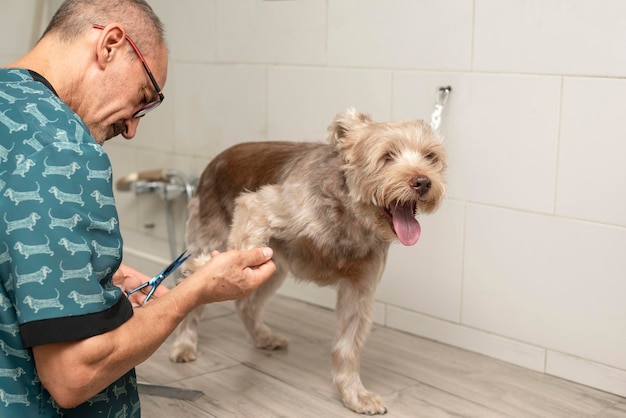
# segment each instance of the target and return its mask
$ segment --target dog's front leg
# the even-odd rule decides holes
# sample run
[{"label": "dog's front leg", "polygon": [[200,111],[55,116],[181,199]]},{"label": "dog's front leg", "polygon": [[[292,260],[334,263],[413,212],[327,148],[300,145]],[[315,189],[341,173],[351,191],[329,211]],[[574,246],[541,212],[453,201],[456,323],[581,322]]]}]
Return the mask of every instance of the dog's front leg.
[{"label": "dog's front leg", "polygon": [[[267,186],[259,192],[242,194],[236,201],[231,230],[228,241],[228,249],[246,250],[268,244],[273,233],[273,229],[270,220],[272,213],[264,203],[267,199],[275,198],[276,187]],[[263,321],[263,312],[268,301],[284,281],[287,274],[286,263],[281,258],[279,252],[275,250],[273,260],[276,265],[276,273],[246,298],[237,300],[235,304],[241,319],[255,346],[264,349],[278,349],[286,347],[288,343],[287,339],[283,336],[273,332]]]},{"label": "dog's front leg", "polygon": [[288,345],[288,340],[283,336],[272,331],[273,330],[263,323],[263,315],[264,309],[269,299],[281,285],[284,280],[286,275],[278,270],[275,274],[248,297],[244,299],[240,299],[236,301],[236,306],[240,317],[254,344],[258,348],[274,350],[283,348]]},{"label": "dog's front leg", "polygon": [[363,347],[370,330],[376,286],[382,273],[382,266],[377,273],[372,273],[378,277],[369,277],[356,280],[343,279],[338,285],[337,304],[338,328],[332,352],[333,380],[341,395],[344,405],[356,412],[370,415],[379,414],[385,414],[387,411],[382,397],[366,390],[361,382],[360,373],[360,360]]}]

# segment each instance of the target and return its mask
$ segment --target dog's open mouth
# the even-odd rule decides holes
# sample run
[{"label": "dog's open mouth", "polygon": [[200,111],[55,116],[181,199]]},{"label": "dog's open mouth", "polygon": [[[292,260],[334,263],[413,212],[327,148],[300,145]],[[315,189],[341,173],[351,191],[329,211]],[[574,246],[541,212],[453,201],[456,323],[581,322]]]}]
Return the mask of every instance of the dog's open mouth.
[{"label": "dog's open mouth", "polygon": [[392,204],[389,208],[385,208],[384,212],[389,219],[395,233],[401,243],[406,246],[412,246],[419,240],[421,233],[421,227],[419,222],[415,218],[416,204],[412,202],[402,204],[398,203]]}]

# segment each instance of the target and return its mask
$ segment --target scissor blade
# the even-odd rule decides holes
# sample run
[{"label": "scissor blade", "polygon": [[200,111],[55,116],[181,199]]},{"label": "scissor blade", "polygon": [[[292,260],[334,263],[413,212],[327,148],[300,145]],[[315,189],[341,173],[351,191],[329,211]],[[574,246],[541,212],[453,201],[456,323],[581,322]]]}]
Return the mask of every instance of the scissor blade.
[{"label": "scissor blade", "polygon": [[152,280],[155,286],[157,286],[166,278],[172,273],[183,263],[192,255],[191,253],[186,255],[187,251],[186,249],[183,253],[168,266],[156,276]]},{"label": "scissor blade", "polygon": [[189,258],[192,254],[187,254],[186,255],[187,251],[186,249],[180,256],[169,265],[163,273],[163,274],[168,275],[172,273],[174,271]]}]

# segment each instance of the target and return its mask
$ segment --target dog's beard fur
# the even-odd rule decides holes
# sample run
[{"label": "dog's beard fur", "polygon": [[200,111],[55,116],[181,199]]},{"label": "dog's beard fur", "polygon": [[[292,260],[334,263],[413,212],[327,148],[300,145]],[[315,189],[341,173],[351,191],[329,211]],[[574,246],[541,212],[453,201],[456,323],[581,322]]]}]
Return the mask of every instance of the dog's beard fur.
[{"label": "dog's beard fur", "polygon": [[[265,245],[273,247],[277,272],[248,298],[236,302],[239,314],[256,347],[272,349],[286,346],[287,340],[271,331],[262,321],[262,312],[267,301],[290,272],[298,279],[335,286],[338,292],[337,303],[338,328],[332,352],[333,378],[345,405],[357,412],[373,414],[386,412],[383,400],[363,387],[359,375],[360,354],[370,328],[375,289],[383,272],[389,245],[396,240],[411,246],[420,238],[421,228],[415,214],[434,212],[444,198],[446,159],[441,139],[424,121],[375,122],[368,116],[350,109],[338,115],[328,129],[328,143],[272,142],[239,144],[225,151],[214,159],[203,172],[195,196],[190,203],[186,240],[188,248],[195,252],[209,253],[213,250],[244,249]],[[202,310],[201,306],[187,317],[179,327],[171,356],[172,361],[189,361],[195,359],[197,350],[197,326]],[[206,257],[185,265],[183,277],[188,276],[206,261]]]}]

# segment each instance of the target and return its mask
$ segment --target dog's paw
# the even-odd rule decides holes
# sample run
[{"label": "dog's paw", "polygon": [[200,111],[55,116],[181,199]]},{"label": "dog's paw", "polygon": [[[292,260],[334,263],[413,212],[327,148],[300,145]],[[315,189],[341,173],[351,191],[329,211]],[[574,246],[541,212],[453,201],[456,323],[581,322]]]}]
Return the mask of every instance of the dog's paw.
[{"label": "dog's paw", "polygon": [[258,336],[255,340],[254,343],[257,348],[269,350],[274,350],[286,348],[288,344],[288,340],[284,336],[277,334],[270,333],[262,336]]},{"label": "dog's paw", "polygon": [[[256,348],[264,349],[269,350],[274,350],[281,349],[287,347],[288,343],[287,338],[279,334],[274,333],[267,325],[263,324],[254,329],[255,330],[249,334]],[[244,318],[244,324],[245,322],[245,316]]]},{"label": "dog's paw", "polygon": [[387,413],[384,400],[380,396],[365,390],[364,390],[352,396],[344,398],[343,401],[346,407],[347,407],[358,413],[369,415],[381,415]]},{"label": "dog's paw", "polygon": [[172,350],[170,354],[170,359],[172,362],[181,363],[195,361],[197,356],[196,349],[189,346],[181,345],[179,346],[175,346]]}]

